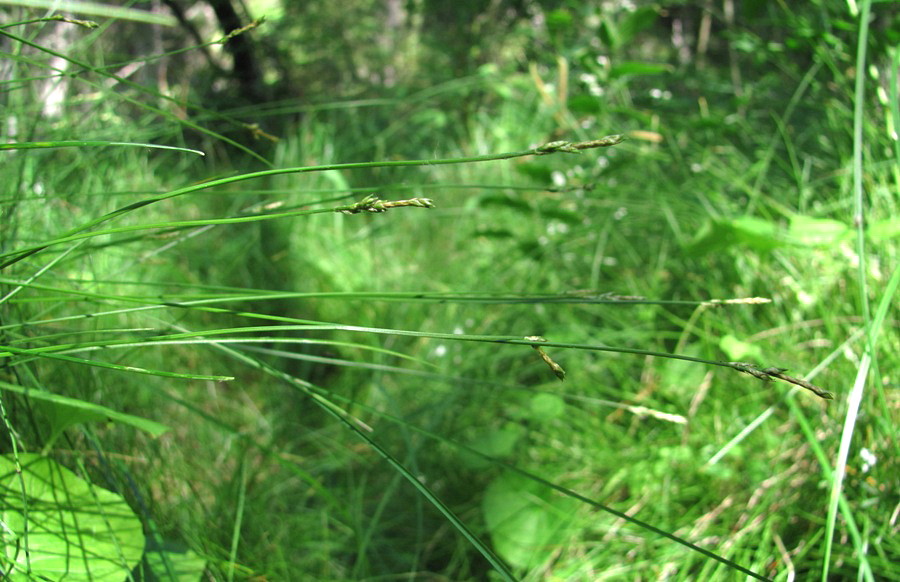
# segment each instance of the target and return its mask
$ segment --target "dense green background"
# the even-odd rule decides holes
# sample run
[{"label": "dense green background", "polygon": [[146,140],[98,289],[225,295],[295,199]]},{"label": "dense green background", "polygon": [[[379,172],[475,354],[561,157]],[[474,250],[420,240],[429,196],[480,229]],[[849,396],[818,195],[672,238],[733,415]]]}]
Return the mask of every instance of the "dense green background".
[{"label": "dense green background", "polygon": [[[147,546],[133,580],[461,580],[744,579],[737,566],[774,580],[900,578],[897,419],[900,146],[897,139],[900,18],[894,3],[655,2],[509,1],[492,2],[370,1],[236,4],[216,2],[135,4],[117,15],[98,4],[59,14],[98,22],[93,29],[0,3],[3,162],[0,166],[0,382],[6,463],[41,453],[126,502],[142,524]],[[835,394],[830,402],[784,382],[763,382],[725,367],[662,357],[670,353],[717,362],[742,361],[783,368]],[[590,140],[611,134],[627,137],[611,148],[473,162],[471,157],[529,150],[546,142]],[[375,193],[386,201],[429,197],[436,206],[347,215],[331,211]],[[562,383],[529,345],[489,342],[486,336],[520,340],[537,334],[552,342],[544,351],[568,373]],[[29,499],[11,468],[0,480],[13,514]],[[269,174],[247,180],[249,172],[354,162],[372,166]],[[6,531],[0,565],[10,569],[18,542]],[[402,166],[382,163],[450,158],[460,164]],[[764,297],[771,303],[718,305],[706,301]],[[223,43],[223,35],[264,15],[266,20]],[[140,551],[110,577],[124,579]],[[63,534],[65,552],[79,544]]]}]

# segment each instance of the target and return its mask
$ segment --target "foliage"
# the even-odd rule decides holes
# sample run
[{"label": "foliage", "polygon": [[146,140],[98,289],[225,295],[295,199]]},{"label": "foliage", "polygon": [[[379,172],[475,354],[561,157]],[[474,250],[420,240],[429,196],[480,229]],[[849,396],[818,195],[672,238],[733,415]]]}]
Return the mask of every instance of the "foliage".
[{"label": "foliage", "polygon": [[[291,4],[249,34],[278,55],[263,66],[272,94],[298,98],[229,109],[214,64],[226,58],[215,30],[205,46],[180,55],[187,42],[127,11],[91,30],[21,12],[4,27],[4,194],[0,235],[0,399],[5,428],[3,571],[22,570],[20,542],[42,555],[40,540],[14,536],[48,507],[41,534],[70,556],[70,577],[83,567],[138,579],[360,579],[380,576],[549,579],[725,579],[740,571],[762,578],[896,577],[899,549],[890,515],[897,502],[896,303],[899,163],[897,15],[880,5],[742,3],[700,7],[689,3],[463,2],[452,12],[439,2],[360,2]],[[82,526],[116,548],[85,560]],[[628,139],[573,155],[581,143],[614,132]],[[91,526],[101,502],[122,518]],[[801,387],[812,382],[835,394],[828,403]],[[30,489],[49,473],[66,486]]]},{"label": "foliage", "polygon": [[4,574],[13,580],[73,578],[98,581],[122,580],[137,564],[143,554],[144,542],[141,523],[121,496],[90,486],[70,471],[51,460],[32,453],[22,453],[11,459],[0,456],[0,488],[2,492],[4,524]]}]

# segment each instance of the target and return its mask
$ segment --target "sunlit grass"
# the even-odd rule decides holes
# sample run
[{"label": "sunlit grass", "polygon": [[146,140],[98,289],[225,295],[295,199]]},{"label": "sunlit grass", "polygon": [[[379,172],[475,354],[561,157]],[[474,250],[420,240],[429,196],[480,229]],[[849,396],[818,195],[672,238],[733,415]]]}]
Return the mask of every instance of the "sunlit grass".
[{"label": "sunlit grass", "polygon": [[[743,572],[784,580],[826,571],[890,577],[895,546],[886,514],[896,476],[896,401],[889,387],[898,349],[891,307],[897,288],[895,167],[858,161],[852,168],[872,181],[868,222],[884,230],[876,242],[852,223],[851,189],[840,179],[849,161],[802,149],[788,130],[807,85],[777,111],[778,123],[743,129],[742,143],[725,143],[707,121],[662,114],[656,140],[630,139],[612,149],[535,156],[567,114],[548,106],[528,75],[504,80],[507,91],[477,104],[467,127],[454,126],[423,97],[305,108],[303,122],[285,128],[267,170],[224,174],[176,152],[143,153],[130,148],[16,150],[3,170],[18,190],[1,208],[15,228],[2,234],[3,383],[96,403],[90,423],[62,430],[9,391],[3,393],[4,417],[20,451],[47,448],[62,462],[79,457],[96,484],[121,491],[158,543],[186,543],[214,577],[347,579],[429,572],[455,579],[481,578],[488,569],[520,579],[727,578]],[[153,125],[131,127],[112,99],[94,118],[116,118],[128,135],[109,136],[89,116],[58,125],[37,118],[36,140],[63,145],[74,139],[153,142]],[[832,403],[783,382],[766,382],[703,361],[780,367],[835,394]],[[859,446],[839,434],[854,376],[866,361],[874,397],[861,401],[854,424]],[[641,116],[610,112],[592,119],[598,135],[644,129]],[[443,85],[424,95],[463,94],[491,83],[482,78]],[[378,208],[362,203],[371,194],[388,201],[429,199],[434,207]],[[828,526],[852,543],[827,546],[828,487],[838,492]],[[171,427],[159,437],[133,431],[137,416]],[[826,118],[816,130],[838,142],[844,117]],[[709,300],[766,297],[773,303],[725,304]],[[385,126],[383,109],[403,106],[405,114]],[[597,137],[573,123],[567,128],[573,140]],[[862,126],[865,140],[884,140],[879,127]],[[840,468],[851,487],[831,470],[841,441]]]}]

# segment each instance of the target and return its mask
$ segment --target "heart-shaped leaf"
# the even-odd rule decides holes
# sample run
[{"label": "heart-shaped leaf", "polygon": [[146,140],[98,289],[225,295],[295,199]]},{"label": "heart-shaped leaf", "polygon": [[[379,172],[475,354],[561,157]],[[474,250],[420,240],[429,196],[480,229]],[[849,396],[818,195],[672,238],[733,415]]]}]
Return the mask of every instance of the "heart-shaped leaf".
[{"label": "heart-shaped leaf", "polygon": [[103,582],[122,582],[142,558],[145,541],[141,522],[121,496],[87,482],[51,459],[32,453],[18,454],[21,473],[17,472],[14,460],[8,456],[0,456],[0,517],[3,527],[0,537],[0,565],[10,581],[23,581],[40,579]]}]

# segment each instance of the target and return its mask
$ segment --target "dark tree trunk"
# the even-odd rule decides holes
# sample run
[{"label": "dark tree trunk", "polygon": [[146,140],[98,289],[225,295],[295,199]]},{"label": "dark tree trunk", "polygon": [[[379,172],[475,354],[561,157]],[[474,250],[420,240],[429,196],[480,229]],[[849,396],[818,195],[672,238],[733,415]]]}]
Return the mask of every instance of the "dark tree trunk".
[{"label": "dark tree trunk", "polygon": [[[262,78],[261,69],[250,33],[242,33],[228,40],[226,47],[232,55],[234,63],[233,74],[239,85],[241,96],[251,102],[258,102],[264,99],[261,80]],[[213,9],[225,35],[246,25],[241,19],[230,0],[209,0],[209,4]]]},{"label": "dark tree trunk", "polygon": [[[235,80],[240,98],[250,103],[265,101],[265,95],[263,89],[261,67],[256,49],[248,31],[229,39],[225,45],[233,59],[233,68],[229,75]],[[227,34],[246,26],[231,0],[207,0],[207,4],[212,8],[223,34]],[[162,0],[198,44],[206,42],[186,17],[185,8],[180,0]],[[210,57],[210,62],[214,62]]]}]

